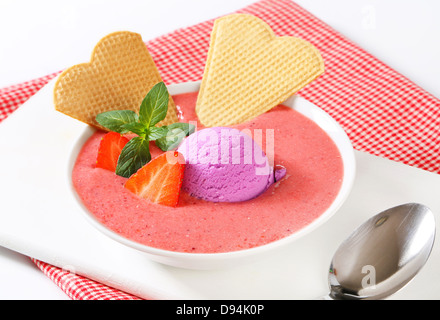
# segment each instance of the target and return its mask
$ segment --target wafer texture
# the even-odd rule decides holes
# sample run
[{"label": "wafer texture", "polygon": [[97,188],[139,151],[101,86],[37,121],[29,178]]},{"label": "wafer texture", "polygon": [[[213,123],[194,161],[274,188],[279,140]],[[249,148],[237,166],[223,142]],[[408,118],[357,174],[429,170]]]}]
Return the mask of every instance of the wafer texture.
[{"label": "wafer texture", "polygon": [[[54,89],[54,102],[56,110],[95,127],[108,131],[108,129],[101,127],[95,120],[96,115],[103,112],[114,110],[132,110],[138,113],[142,100],[153,86],[162,80],[154,62],[140,34],[124,31],[109,34],[100,40],[93,50],[90,62],[76,65],[65,70],[56,81]],[[166,118],[158,124],[158,126],[171,124],[178,121],[175,105],[170,95]]]},{"label": "wafer texture", "polygon": [[306,41],[295,37],[276,37],[270,27],[262,20],[252,15],[244,14],[233,14],[218,19],[214,22],[205,69],[196,105],[196,113],[202,124],[208,127],[233,125],[247,121],[269,110],[284,101],[324,73],[324,62],[318,50],[313,45]]}]

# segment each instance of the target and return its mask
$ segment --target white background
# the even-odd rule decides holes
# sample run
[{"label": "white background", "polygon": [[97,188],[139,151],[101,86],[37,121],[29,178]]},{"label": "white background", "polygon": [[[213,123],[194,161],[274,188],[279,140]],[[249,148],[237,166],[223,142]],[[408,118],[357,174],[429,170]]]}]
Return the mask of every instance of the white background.
[{"label": "white background", "polygon": [[[87,61],[94,46],[101,37],[113,31],[126,30],[140,33],[145,41],[171,31],[231,12],[255,1],[252,0],[126,0],[122,1],[110,0],[40,1],[20,0],[0,0],[0,88],[32,79],[61,70],[74,64]],[[436,96],[440,98],[440,18],[440,1],[436,0],[295,0],[302,6],[371,53]],[[66,295],[27,258],[0,247],[0,299],[67,299]]]}]

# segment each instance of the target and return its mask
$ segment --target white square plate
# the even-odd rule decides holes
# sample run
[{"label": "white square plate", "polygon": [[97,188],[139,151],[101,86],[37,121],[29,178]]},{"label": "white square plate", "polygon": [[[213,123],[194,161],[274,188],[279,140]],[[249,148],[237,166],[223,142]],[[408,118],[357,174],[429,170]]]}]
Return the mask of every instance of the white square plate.
[{"label": "white square plate", "polygon": [[[402,203],[419,202],[428,206],[435,212],[437,224],[440,220],[440,198],[437,193],[440,188],[440,176],[435,174],[356,151],[357,173],[352,192],[338,212],[322,226],[292,244],[262,255],[255,261],[238,267],[206,271],[181,269],[167,266],[151,261],[140,252],[125,246],[105,236],[89,224],[80,212],[80,207],[71,191],[68,169],[71,151],[87,126],[54,110],[52,100],[53,80],[4,121],[0,125],[0,232],[0,245],[144,298],[170,299],[314,299],[327,293],[327,272],[333,254],[341,242],[363,221],[382,210]],[[440,299],[440,251],[437,239],[429,261],[415,279],[389,299]]]}]

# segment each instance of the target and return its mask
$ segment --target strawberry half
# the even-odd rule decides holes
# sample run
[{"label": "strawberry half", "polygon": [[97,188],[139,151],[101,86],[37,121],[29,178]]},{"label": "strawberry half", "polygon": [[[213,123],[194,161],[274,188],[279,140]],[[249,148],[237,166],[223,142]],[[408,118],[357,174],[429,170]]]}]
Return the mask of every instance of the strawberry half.
[{"label": "strawberry half", "polygon": [[115,172],[119,156],[122,150],[126,144],[129,140],[129,139],[116,132],[110,132],[103,136],[99,146],[97,158],[96,167],[106,169]]},{"label": "strawberry half", "polygon": [[168,151],[155,158],[140,169],[126,181],[125,188],[126,188],[140,197],[148,200],[154,203],[173,207],[177,206],[185,168],[185,160],[182,154],[176,151]]}]

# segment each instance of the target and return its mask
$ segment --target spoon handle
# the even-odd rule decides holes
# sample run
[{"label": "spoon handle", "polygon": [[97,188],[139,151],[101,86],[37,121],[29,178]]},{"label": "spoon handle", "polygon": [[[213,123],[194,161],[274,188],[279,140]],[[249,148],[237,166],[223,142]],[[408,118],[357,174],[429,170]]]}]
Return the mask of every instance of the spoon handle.
[{"label": "spoon handle", "polygon": [[315,300],[334,300],[334,299],[330,297],[330,294],[326,294],[326,295],[320,297]]}]

